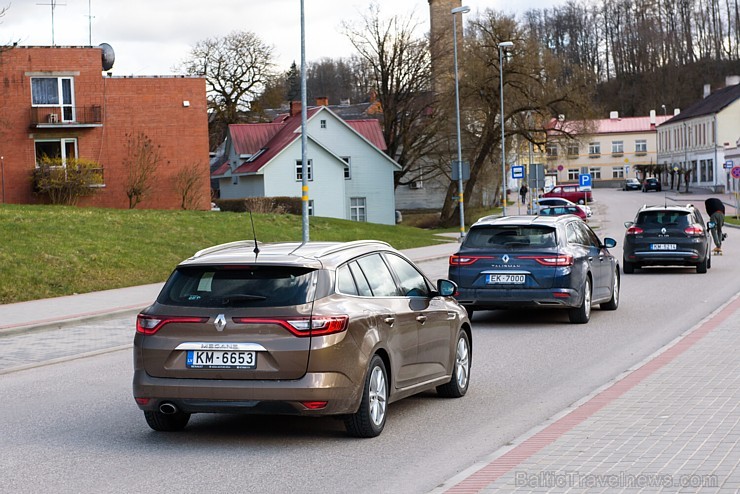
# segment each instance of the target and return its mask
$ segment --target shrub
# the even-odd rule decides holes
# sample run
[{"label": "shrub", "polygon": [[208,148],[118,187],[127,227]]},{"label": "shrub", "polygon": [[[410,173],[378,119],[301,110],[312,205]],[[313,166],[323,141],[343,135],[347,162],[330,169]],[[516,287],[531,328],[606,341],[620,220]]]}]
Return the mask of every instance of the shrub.
[{"label": "shrub", "polygon": [[80,197],[92,195],[98,191],[97,186],[104,184],[103,169],[99,164],[92,161],[70,158],[66,159],[43,157],[32,174],[32,179],[34,191],[37,195],[47,197],[51,204],[75,205]]},{"label": "shrub", "polygon": [[302,214],[302,205],[300,197],[249,197],[251,198],[231,199],[218,199],[214,201],[222,211],[237,212],[243,212],[250,211],[254,213],[262,213],[291,214],[298,215]]}]

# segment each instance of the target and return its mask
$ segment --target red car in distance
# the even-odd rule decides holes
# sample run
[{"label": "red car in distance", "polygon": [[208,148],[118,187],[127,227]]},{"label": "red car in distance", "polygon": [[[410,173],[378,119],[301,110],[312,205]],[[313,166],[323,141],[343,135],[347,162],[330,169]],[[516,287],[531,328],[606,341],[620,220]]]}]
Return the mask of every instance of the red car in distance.
[{"label": "red car in distance", "polygon": [[586,202],[592,202],[593,198],[590,190],[585,191],[577,184],[561,184],[554,187],[549,191],[541,195],[542,198],[558,197],[568,199],[568,200],[578,204],[586,204]]}]

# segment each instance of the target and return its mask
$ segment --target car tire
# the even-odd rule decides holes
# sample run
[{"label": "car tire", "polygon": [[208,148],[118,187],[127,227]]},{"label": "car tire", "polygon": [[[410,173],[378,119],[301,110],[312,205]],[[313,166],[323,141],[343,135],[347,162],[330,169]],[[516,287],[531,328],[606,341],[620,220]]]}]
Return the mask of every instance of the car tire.
[{"label": "car tire", "polygon": [[622,268],[624,273],[627,274],[633,274],[635,269],[634,263],[623,260]]},{"label": "car tire", "polygon": [[186,426],[190,418],[190,413],[187,413],[179,411],[168,415],[158,411],[144,411],[145,418],[147,423],[152,430],[163,432],[173,432],[183,430]]},{"label": "car tire", "polygon": [[703,261],[698,264],[697,263],[696,272],[702,274],[707,273],[708,267],[708,261],[706,257]]},{"label": "car tire", "polygon": [[347,431],[351,436],[364,438],[377,437],[382,431],[385,424],[387,412],[388,384],[386,367],[383,361],[378,355],[374,355],[371,360],[365,380],[363,394],[359,408],[356,412],[345,419],[345,426]]},{"label": "car tire", "polygon": [[576,324],[584,324],[588,322],[590,318],[592,294],[591,287],[591,281],[589,277],[587,277],[584,283],[583,290],[583,298],[581,306],[568,309],[568,314],[570,322]]},{"label": "car tire", "polygon": [[469,384],[471,360],[471,354],[469,337],[466,331],[461,330],[458,336],[457,343],[455,349],[455,359],[453,363],[453,370],[451,378],[449,382],[439,386],[436,389],[439,396],[449,398],[459,398],[466,394]]},{"label": "car tire", "polygon": [[600,303],[600,308],[603,310],[616,310],[619,304],[620,288],[620,282],[619,271],[618,266],[614,273],[613,287],[612,296],[610,300],[605,303]]}]

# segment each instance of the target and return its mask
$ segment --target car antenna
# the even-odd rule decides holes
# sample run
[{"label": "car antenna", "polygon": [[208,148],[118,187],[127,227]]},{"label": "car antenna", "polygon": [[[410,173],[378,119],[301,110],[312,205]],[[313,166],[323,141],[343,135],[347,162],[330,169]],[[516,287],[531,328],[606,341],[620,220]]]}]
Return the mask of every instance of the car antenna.
[{"label": "car antenna", "polygon": [[254,247],[253,251],[255,255],[255,262],[256,262],[258,255],[260,251],[257,240],[256,236],[256,232],[253,220],[251,209],[248,208],[247,210],[249,213],[252,230],[254,242]]}]

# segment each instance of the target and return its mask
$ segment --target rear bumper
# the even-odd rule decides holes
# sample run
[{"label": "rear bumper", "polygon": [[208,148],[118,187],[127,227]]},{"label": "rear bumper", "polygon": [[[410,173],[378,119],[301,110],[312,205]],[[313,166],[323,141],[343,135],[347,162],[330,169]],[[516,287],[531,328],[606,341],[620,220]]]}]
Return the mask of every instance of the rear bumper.
[{"label": "rear bumper", "polygon": [[583,301],[583,294],[576,290],[568,288],[532,289],[467,289],[459,288],[456,297],[459,303],[469,308],[484,310],[535,307],[571,308],[580,306]]},{"label": "rear bumper", "polygon": [[[148,411],[157,410],[162,403],[171,403],[184,412],[275,414],[304,415],[325,415],[353,413],[357,410],[362,391],[362,383],[356,384],[340,373],[310,373],[298,380],[231,380],[164,378],[152,377],[142,370],[135,370],[133,382],[133,394],[135,398],[148,398],[149,402],[145,406],[137,401],[139,408]],[[326,407],[317,410],[308,408],[300,402],[327,401]]]},{"label": "rear bumper", "polygon": [[706,252],[694,250],[670,251],[660,251],[638,250],[631,254],[625,254],[625,261],[635,263],[643,266],[647,266],[694,265],[698,264],[706,257]]}]

